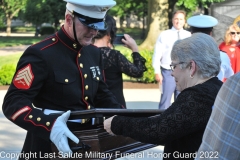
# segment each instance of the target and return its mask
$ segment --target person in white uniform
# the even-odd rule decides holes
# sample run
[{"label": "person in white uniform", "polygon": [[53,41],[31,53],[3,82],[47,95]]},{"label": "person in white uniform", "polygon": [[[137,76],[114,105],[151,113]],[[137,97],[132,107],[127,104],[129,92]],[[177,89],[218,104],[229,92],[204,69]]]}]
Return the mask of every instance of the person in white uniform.
[{"label": "person in white uniform", "polygon": [[178,94],[178,93],[176,89],[176,83],[174,79],[171,75],[171,71],[172,72],[170,67],[171,61],[170,55],[172,50],[173,44],[178,40],[186,38],[191,36],[190,32],[183,29],[184,24],[185,26],[186,19],[185,21],[186,15],[185,11],[181,10],[178,10],[174,12],[172,20],[173,26],[172,28],[161,32],[156,42],[152,59],[152,65],[154,69],[155,77],[156,81],[161,85],[162,85],[162,92],[159,105],[159,109],[167,109],[171,104],[171,99],[173,92],[174,94],[174,98],[175,100]]},{"label": "person in white uniform", "polygon": [[[213,27],[217,25],[218,24],[218,20],[215,18],[211,16],[207,15],[197,15],[190,17],[187,21],[188,25],[191,26],[191,33],[193,34],[199,32],[205,33],[209,35],[213,35],[212,34]],[[221,51],[220,50],[221,66],[220,71],[218,75],[216,76],[220,79],[219,80],[223,81],[233,75],[234,73],[232,69],[230,60],[228,56],[225,52]]]}]

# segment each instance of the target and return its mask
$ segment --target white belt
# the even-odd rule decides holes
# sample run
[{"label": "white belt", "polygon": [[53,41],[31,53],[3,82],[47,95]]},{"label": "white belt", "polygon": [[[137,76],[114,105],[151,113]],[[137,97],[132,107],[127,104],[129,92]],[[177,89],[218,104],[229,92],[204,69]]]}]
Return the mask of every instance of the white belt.
[{"label": "white belt", "polygon": [[[42,111],[43,109],[43,113],[46,115],[48,115],[54,113],[64,113],[64,111],[55,110],[47,109],[37,108],[39,107],[34,106],[34,104],[32,104],[34,108]],[[85,123],[89,120],[87,119],[75,119],[73,120],[67,120],[70,122],[81,123]]]},{"label": "white belt", "polygon": [[[54,113],[64,113],[64,111],[53,110],[49,109],[44,109],[43,112],[46,116],[47,115]],[[73,120],[67,120],[71,122],[82,123],[82,119],[77,119]]]}]

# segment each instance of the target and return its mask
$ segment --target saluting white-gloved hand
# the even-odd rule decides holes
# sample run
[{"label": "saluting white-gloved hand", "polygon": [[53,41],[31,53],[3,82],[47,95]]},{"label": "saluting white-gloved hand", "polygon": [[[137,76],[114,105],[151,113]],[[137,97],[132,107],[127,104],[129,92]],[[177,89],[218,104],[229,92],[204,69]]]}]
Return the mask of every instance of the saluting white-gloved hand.
[{"label": "saluting white-gloved hand", "polygon": [[66,123],[69,118],[71,112],[70,110],[64,113],[56,119],[56,121],[53,126],[50,135],[50,140],[54,143],[58,150],[64,153],[72,153],[72,152],[69,146],[68,142],[68,138],[69,138],[73,141],[78,144],[79,143],[79,139],[69,130],[66,124]]}]

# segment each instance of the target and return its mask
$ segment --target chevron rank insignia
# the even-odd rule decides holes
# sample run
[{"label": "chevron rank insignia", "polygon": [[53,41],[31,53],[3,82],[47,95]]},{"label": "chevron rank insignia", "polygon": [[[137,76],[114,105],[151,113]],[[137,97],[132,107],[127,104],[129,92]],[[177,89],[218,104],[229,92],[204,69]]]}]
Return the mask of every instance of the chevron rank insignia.
[{"label": "chevron rank insignia", "polygon": [[16,87],[19,89],[29,89],[31,85],[34,78],[34,76],[32,72],[31,66],[29,63],[27,66],[23,68],[18,71],[14,78],[13,83],[15,86]]}]

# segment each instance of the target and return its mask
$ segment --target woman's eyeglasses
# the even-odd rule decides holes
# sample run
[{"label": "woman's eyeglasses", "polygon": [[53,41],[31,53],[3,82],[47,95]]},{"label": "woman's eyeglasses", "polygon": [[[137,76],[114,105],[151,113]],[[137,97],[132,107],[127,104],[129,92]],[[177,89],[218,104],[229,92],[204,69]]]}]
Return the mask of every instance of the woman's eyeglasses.
[{"label": "woman's eyeglasses", "polygon": [[230,32],[231,35],[235,35],[235,34],[239,35],[240,33],[240,32]]},{"label": "woman's eyeglasses", "polygon": [[170,67],[173,72],[174,70],[175,69],[177,65],[182,64],[187,62],[180,62],[176,64],[171,64]]}]

